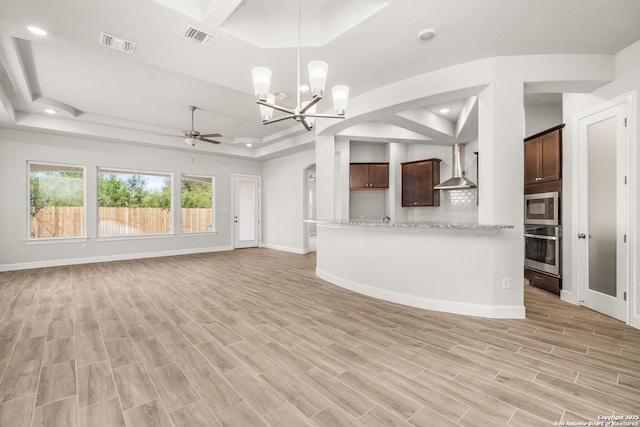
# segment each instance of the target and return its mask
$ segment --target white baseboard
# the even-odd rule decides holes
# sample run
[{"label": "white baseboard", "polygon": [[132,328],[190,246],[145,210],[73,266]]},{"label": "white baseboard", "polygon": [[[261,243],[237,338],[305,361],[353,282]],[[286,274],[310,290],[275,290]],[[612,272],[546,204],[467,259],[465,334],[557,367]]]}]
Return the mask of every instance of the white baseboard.
[{"label": "white baseboard", "polygon": [[278,245],[263,243],[261,243],[260,246],[261,248],[265,248],[277,250],[287,252],[299,254],[304,254],[309,253],[300,248]]},{"label": "white baseboard", "polygon": [[561,290],[560,295],[560,299],[569,303],[573,304],[578,305],[578,302],[573,292],[571,291]]},{"label": "white baseboard", "polygon": [[341,287],[361,294],[396,303],[413,307],[436,311],[491,318],[520,319],[525,319],[525,306],[492,306],[445,300],[431,299],[382,289],[362,284],[336,276],[316,268],[316,275],[324,280]]},{"label": "white baseboard", "polygon": [[104,262],[150,258],[193,254],[224,251],[234,250],[232,246],[215,247],[164,251],[154,252],[147,252],[90,257],[41,261],[0,265],[0,272],[38,268],[52,267],[70,265]]}]

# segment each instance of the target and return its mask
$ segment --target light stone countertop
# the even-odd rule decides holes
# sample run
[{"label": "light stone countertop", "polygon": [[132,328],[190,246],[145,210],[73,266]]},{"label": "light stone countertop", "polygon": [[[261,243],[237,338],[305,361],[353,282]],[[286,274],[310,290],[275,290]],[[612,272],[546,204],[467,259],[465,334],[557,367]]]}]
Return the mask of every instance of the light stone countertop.
[{"label": "light stone countertop", "polygon": [[466,232],[478,234],[494,234],[501,230],[515,229],[513,225],[490,224],[483,224],[475,222],[440,222],[434,221],[406,222],[395,222],[393,221],[385,222],[381,220],[353,220],[305,220],[305,222],[312,223],[322,226],[336,228],[359,228],[364,229],[368,228],[377,231],[403,231],[426,232]]}]

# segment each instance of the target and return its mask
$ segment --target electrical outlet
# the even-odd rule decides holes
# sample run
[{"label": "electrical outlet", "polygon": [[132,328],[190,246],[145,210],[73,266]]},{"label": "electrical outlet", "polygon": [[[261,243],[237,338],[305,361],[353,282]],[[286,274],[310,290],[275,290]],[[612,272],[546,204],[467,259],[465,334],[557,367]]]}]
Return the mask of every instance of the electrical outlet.
[{"label": "electrical outlet", "polygon": [[505,278],[502,279],[502,288],[505,289],[509,289],[510,287],[510,279],[505,277]]}]

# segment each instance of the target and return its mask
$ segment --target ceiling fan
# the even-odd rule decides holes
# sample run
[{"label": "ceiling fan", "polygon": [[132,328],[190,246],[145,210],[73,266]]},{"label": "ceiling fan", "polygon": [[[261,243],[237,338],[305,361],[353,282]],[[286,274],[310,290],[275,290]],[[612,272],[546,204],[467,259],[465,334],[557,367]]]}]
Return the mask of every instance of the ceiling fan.
[{"label": "ceiling fan", "polygon": [[194,129],[194,113],[197,107],[193,106],[189,106],[191,113],[191,130],[183,130],[184,136],[184,141],[187,145],[194,146],[196,145],[198,141],[202,141],[211,143],[216,144],[220,144],[220,141],[214,140],[209,138],[213,137],[215,138],[223,136],[219,133],[207,134],[202,134]]}]

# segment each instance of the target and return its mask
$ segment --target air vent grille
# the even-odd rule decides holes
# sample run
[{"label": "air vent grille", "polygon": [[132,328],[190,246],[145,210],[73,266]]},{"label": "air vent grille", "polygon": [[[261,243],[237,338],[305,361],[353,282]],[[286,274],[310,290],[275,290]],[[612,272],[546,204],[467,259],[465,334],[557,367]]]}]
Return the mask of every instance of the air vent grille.
[{"label": "air vent grille", "polygon": [[129,53],[133,53],[136,47],[136,43],[107,33],[101,32],[100,34],[99,41],[100,45],[102,45],[122,52]]},{"label": "air vent grille", "polygon": [[283,92],[276,90],[274,90],[270,92],[275,98],[277,100],[281,101],[286,99],[290,97],[290,95]]},{"label": "air vent grille", "polygon": [[185,31],[183,35],[184,38],[204,46],[209,47],[217,40],[218,36],[207,32],[192,26],[188,26]]}]

